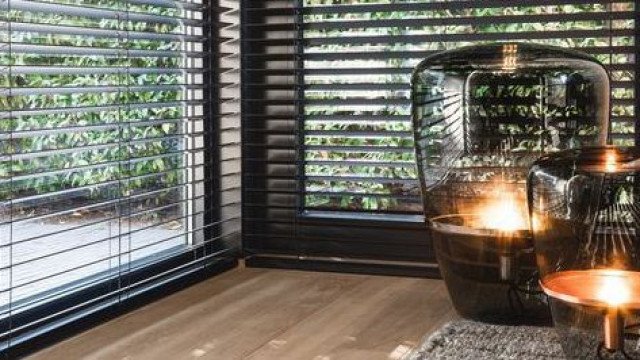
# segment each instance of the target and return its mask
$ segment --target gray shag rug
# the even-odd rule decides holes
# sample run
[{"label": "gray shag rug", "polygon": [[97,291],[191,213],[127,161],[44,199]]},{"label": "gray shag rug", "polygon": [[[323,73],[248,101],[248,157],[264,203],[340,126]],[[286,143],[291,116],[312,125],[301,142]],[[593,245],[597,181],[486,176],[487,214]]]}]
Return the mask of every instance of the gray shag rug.
[{"label": "gray shag rug", "polygon": [[552,327],[512,326],[493,325],[465,320],[458,320],[449,323],[427,338],[422,345],[406,358],[406,360],[478,360],[482,359],[501,360],[552,360],[565,359],[557,334]]}]

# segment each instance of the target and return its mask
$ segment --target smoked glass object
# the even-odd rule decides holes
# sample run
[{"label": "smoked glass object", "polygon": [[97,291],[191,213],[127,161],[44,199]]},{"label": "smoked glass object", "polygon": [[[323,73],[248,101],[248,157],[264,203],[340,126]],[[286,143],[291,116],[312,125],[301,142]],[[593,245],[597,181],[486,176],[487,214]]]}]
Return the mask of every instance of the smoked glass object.
[{"label": "smoked glass object", "polygon": [[640,192],[640,149],[603,147],[567,151],[543,157],[534,164],[529,174],[529,209],[542,289],[550,296],[554,323],[559,332],[567,357],[572,359],[637,357],[638,311],[640,307]]},{"label": "smoked glass object", "polygon": [[565,49],[531,44],[500,43],[468,47],[442,52],[427,58],[418,65],[412,77],[412,111],[416,152],[425,212],[429,222],[439,265],[456,309],[465,317],[494,322],[535,322],[549,320],[545,298],[539,291],[526,205],[526,177],[530,165],[543,154],[588,146],[605,144],[608,132],[609,96],[609,78],[603,66],[588,55]]}]

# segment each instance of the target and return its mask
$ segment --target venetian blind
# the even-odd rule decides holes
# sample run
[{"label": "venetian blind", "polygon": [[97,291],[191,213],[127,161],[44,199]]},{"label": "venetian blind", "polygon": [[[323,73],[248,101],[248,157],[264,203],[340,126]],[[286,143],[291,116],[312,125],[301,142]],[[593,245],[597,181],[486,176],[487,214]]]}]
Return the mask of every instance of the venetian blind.
[{"label": "venetian blind", "polygon": [[5,350],[85,315],[113,306],[171,280],[221,262],[231,262],[239,234],[239,122],[236,110],[238,69],[233,60],[237,45],[238,5],[236,1],[164,0],[4,0],[0,2],[0,339]]}]

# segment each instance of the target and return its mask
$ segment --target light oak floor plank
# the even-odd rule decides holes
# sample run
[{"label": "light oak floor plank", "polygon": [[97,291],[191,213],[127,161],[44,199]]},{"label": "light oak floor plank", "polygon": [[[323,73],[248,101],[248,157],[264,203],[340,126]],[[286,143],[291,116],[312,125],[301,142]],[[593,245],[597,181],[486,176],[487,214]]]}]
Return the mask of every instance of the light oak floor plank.
[{"label": "light oak floor plank", "polygon": [[30,356],[30,360],[79,359],[104,359],[151,360],[174,359],[323,360],[396,359],[420,342],[422,338],[455,316],[443,283],[438,280],[248,268],[240,267],[157,301],[64,341]]}]

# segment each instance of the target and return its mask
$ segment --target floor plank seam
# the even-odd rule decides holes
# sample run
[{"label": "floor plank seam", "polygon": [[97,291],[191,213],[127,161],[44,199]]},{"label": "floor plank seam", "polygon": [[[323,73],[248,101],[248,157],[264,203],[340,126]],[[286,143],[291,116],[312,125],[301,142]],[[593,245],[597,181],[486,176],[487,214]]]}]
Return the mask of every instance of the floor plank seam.
[{"label": "floor plank seam", "polygon": [[[273,360],[314,359],[351,359],[388,360],[391,355],[406,351],[409,344],[415,345],[440,324],[453,317],[445,288],[440,281],[420,281],[382,276],[335,274],[273,269],[260,271],[239,267],[216,278],[197,284],[133,312],[31,355],[30,360],[66,360],[71,353],[76,358],[96,359],[125,359],[154,360],[160,358],[184,359]],[[218,327],[221,318],[225,324],[239,324],[232,329]],[[425,307],[436,306],[438,310],[424,311]],[[423,319],[422,326],[417,326],[415,319]],[[164,322],[172,317],[175,323]],[[406,310],[393,311],[399,306]],[[226,309],[225,305],[237,304]],[[266,301],[270,305],[262,308]]]},{"label": "floor plank seam", "polygon": [[342,293],[338,296],[316,310],[303,317],[299,320],[278,332],[274,337],[268,340],[251,350],[251,352],[246,356],[241,359],[246,359],[257,353],[261,349],[266,346],[271,342],[279,337],[291,329],[301,324],[306,321],[310,318],[316,315],[338,301],[340,299],[345,296],[345,294],[352,292],[358,286],[365,282],[368,279],[362,279],[356,286],[352,287],[349,291]]}]

